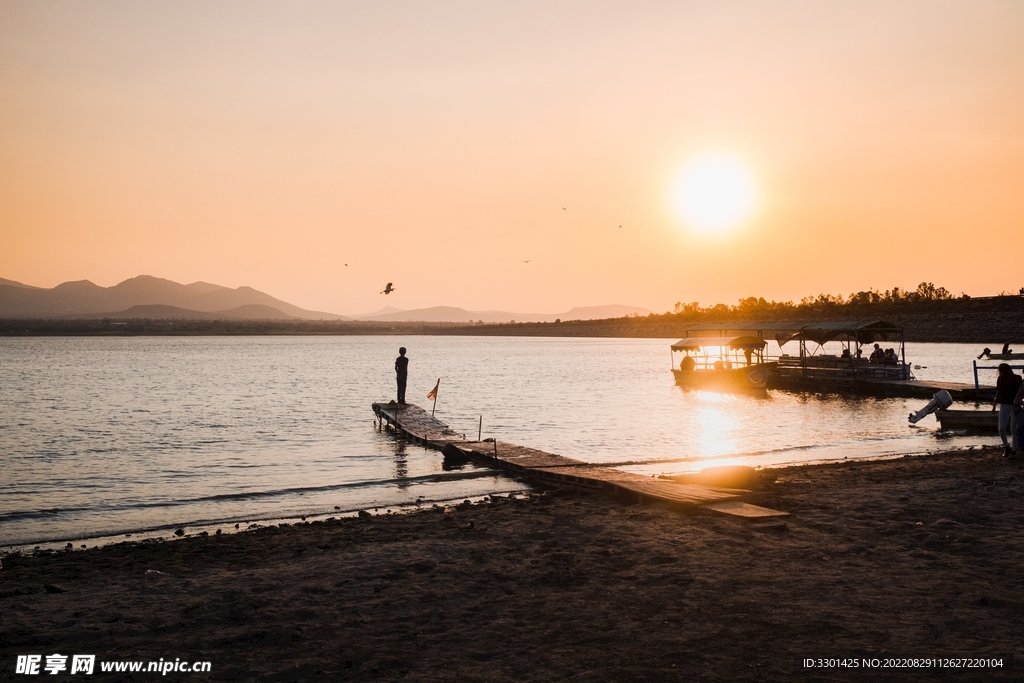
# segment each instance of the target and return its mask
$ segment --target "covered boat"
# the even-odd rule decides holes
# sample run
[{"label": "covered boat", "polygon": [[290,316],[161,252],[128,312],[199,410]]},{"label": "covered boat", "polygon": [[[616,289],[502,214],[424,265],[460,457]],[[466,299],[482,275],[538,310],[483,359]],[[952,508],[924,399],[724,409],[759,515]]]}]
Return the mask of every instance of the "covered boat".
[{"label": "covered boat", "polygon": [[[903,328],[897,324],[875,319],[854,321],[730,322],[705,324],[687,330],[687,341],[740,335],[777,342],[782,352],[772,365],[767,387],[804,391],[891,395],[913,395],[934,393],[934,386],[916,387],[910,365],[906,360]],[[786,350],[794,341],[798,347],[795,354]]]},{"label": "covered boat", "polygon": [[[865,380],[910,380],[913,376],[905,357],[905,345],[902,327],[885,321],[871,320],[867,321],[836,321],[809,323],[779,340],[780,346],[790,340],[799,341],[799,356],[782,355],[775,376],[780,384],[804,384],[808,380],[835,384],[852,383]],[[839,342],[843,352],[839,355],[824,353],[825,344],[831,341]],[[863,347],[873,343],[875,349],[864,358]],[[883,349],[879,342],[892,342],[896,344],[895,349]],[[816,345],[812,351],[810,344]]]},{"label": "covered boat", "polygon": [[[696,337],[683,339],[671,345],[673,373],[677,384],[688,387],[726,390],[733,389],[765,389],[774,363],[764,361],[765,341],[752,335],[718,337]],[[677,362],[677,353],[682,353],[682,359]]]}]

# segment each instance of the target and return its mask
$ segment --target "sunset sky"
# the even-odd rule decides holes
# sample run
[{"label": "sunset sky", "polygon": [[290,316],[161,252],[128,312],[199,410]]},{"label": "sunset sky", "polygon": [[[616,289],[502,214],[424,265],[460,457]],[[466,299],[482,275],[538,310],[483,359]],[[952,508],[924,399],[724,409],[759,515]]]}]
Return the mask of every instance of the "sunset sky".
[{"label": "sunset sky", "polygon": [[[1024,93],[1024,3],[1016,2],[422,2],[7,2],[0,3],[0,277],[44,287],[84,278],[106,287],[139,274],[260,289],[302,307],[345,314],[438,305],[553,313],[577,306],[619,303],[666,311],[676,302],[731,303],[750,294],[778,300],[930,282],[979,296],[1024,287]],[[727,157],[748,170],[757,194],[752,214],[719,232],[698,230],[680,215],[672,190],[689,162],[712,155]],[[396,292],[378,294],[390,280]]]}]

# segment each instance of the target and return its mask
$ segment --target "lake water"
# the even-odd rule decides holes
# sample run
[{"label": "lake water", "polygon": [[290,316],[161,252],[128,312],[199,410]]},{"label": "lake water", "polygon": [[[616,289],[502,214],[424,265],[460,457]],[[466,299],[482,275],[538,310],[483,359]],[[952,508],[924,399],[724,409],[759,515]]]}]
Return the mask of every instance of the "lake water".
[{"label": "lake water", "polygon": [[[375,431],[370,403],[394,397],[394,358],[400,344],[408,347],[411,360],[408,401],[428,407],[427,393],[441,377],[437,416],[456,430],[475,436],[482,415],[484,435],[596,463],[633,463],[622,468],[644,474],[677,473],[726,464],[772,465],[891,456],[997,442],[997,438],[940,434],[933,416],[912,427],[905,416],[927,402],[921,399],[871,399],[770,392],[766,398],[696,392],[676,387],[670,369],[669,339],[567,339],[499,337],[278,337],[0,338],[0,546],[105,536],[185,525],[244,525],[256,521],[433,503],[520,490],[525,486],[471,464],[457,470],[444,470],[440,454]],[[979,350],[972,345],[907,344],[917,378],[972,382],[971,361]],[[993,372],[981,382],[994,384]]]}]

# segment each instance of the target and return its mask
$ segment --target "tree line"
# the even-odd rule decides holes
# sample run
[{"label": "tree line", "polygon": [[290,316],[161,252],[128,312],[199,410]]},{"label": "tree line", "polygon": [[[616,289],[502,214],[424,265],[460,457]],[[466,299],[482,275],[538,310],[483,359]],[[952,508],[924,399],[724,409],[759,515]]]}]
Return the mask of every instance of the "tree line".
[{"label": "tree line", "polygon": [[[971,296],[965,294],[955,297],[945,287],[937,286],[930,282],[922,282],[913,290],[896,287],[881,291],[874,289],[852,293],[847,298],[840,294],[821,294],[802,298],[799,303],[769,301],[762,297],[748,297],[740,299],[737,305],[718,304],[703,307],[697,302],[688,303],[676,302],[674,310],[665,315],[683,319],[698,319],[719,318],[723,319],[801,317],[811,314],[820,315],[861,315],[873,313],[908,313],[933,310],[945,302],[966,302],[971,300]],[[1003,296],[1018,297],[1004,292]]]}]

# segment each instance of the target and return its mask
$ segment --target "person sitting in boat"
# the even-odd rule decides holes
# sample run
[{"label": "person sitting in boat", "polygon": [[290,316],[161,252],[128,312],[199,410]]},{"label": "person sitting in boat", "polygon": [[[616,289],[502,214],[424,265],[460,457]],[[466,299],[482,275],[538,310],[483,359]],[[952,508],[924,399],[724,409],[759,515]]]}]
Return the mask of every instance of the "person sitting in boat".
[{"label": "person sitting in boat", "polygon": [[680,364],[680,369],[684,372],[690,372],[695,370],[696,364],[695,360],[691,355],[686,355],[683,359]]},{"label": "person sitting in boat", "polygon": [[1010,347],[1009,343],[1005,343],[1002,348],[1001,354],[1006,355],[1008,355],[1012,353],[1012,349],[1010,349]]},{"label": "person sitting in boat", "polygon": [[983,350],[979,356],[977,356],[977,359],[980,359],[984,357],[986,358],[990,356],[991,352],[990,348],[987,347],[983,349]]},{"label": "person sitting in boat", "polygon": [[716,360],[714,363],[713,367],[715,371],[722,371],[726,368],[725,367],[723,363],[722,360]]},{"label": "person sitting in boat", "polygon": [[883,362],[885,354],[878,343],[874,343],[874,349],[869,357],[869,362],[874,363],[878,363]]},{"label": "person sitting in boat", "polygon": [[843,349],[841,356],[842,359],[850,359],[851,357],[850,349],[848,347]]},{"label": "person sitting in boat", "polygon": [[894,365],[898,364],[898,356],[893,348],[890,348],[885,350],[883,359],[883,363],[887,365]]}]

